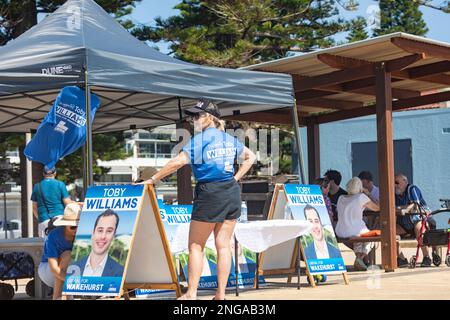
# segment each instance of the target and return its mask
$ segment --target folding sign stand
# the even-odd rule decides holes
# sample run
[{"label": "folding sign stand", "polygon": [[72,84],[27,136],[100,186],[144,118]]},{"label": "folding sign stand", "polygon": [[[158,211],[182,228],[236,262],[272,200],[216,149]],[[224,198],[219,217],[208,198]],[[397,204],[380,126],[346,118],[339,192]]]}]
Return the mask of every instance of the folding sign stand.
[{"label": "folding sign stand", "polygon": [[[130,250],[130,254],[125,268],[123,289],[127,290],[132,289],[156,289],[175,290],[177,298],[181,296],[181,292],[174,264],[163,224],[158,207],[156,195],[152,186],[146,185],[141,209],[136,222],[134,235]],[[129,299],[127,291],[124,294],[125,299]]]},{"label": "folding sign stand", "polygon": [[[312,287],[317,287],[314,278],[309,269],[305,253],[299,237],[270,248],[264,252],[259,253],[257,257],[257,264],[255,274],[254,288],[258,288],[258,281],[259,275],[276,275],[287,274],[288,278],[287,282],[290,283],[293,274],[297,271],[298,277],[298,288],[300,288],[300,257],[303,256],[306,266],[306,270],[307,276]],[[288,198],[286,193],[285,186],[281,184],[276,184],[267,219],[286,219],[285,214],[285,209],[288,204]],[[346,272],[342,272],[345,284],[349,284],[347,274]]]},{"label": "folding sign stand", "polygon": [[[254,288],[259,289],[259,275],[283,275],[281,274],[291,275],[297,271],[298,277],[298,289],[300,289],[300,269],[299,238],[288,241],[272,247],[263,252],[259,253],[256,258],[257,262],[255,274]],[[283,197],[284,191],[283,185],[277,184],[275,188],[270,208],[268,214],[267,219],[285,219],[284,211],[288,201],[284,195]],[[290,282],[291,278],[290,276],[287,282]]]},{"label": "folding sign stand", "polygon": [[[102,277],[86,277],[81,275],[79,269],[77,275],[69,271],[71,267],[76,268],[76,262],[72,261],[72,265],[68,267],[68,273],[63,291],[63,298],[69,295],[81,296],[86,295],[109,296],[119,300],[122,296],[129,300],[128,290],[139,289],[156,289],[175,290],[177,298],[181,296],[181,292],[177,277],[175,268],[153,187],[149,185],[120,186],[99,186],[89,188],[85,201],[79,225],[85,224],[91,229],[94,221],[89,215],[96,216],[105,209],[115,209],[121,216],[118,228],[128,226],[127,232],[131,238],[129,245],[129,250],[124,264],[122,277],[105,277],[102,273]],[[110,283],[114,283],[114,291],[110,292],[106,291],[95,292],[78,290],[81,285],[102,285],[107,288]],[[110,196],[107,200],[101,197],[107,194],[107,188],[123,190],[125,195],[129,194],[128,198],[121,196]],[[134,202],[135,206],[131,209],[117,209],[119,201],[129,204]],[[129,219],[129,225],[121,220]],[[74,251],[78,237],[78,233],[74,245]],[[75,256],[73,251],[72,256]]]}]

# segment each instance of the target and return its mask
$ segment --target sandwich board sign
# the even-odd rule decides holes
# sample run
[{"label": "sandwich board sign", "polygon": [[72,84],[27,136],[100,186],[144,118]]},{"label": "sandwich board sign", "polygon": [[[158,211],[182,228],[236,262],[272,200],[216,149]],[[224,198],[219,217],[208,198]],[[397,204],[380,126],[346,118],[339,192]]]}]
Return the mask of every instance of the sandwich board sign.
[{"label": "sandwich board sign", "polygon": [[[311,233],[300,236],[300,248],[306,264],[306,272],[312,286],[316,286],[312,275],[321,274],[342,274],[344,278],[345,283],[348,284],[348,280],[345,265],[338,247],[336,237],[334,233],[324,199],[319,186],[315,185],[285,184],[287,185],[278,184],[275,188],[273,198],[267,219],[284,219],[307,220],[314,224]],[[296,246],[295,238],[280,245],[270,248],[260,256],[260,274],[294,273],[295,266],[298,249]]]},{"label": "sandwich board sign", "polygon": [[63,295],[84,296],[107,296],[119,298],[123,295],[127,298],[127,290],[140,288],[145,289],[164,289],[175,290],[177,297],[181,295],[180,289],[166,235],[159,211],[157,201],[153,187],[149,185],[117,185],[113,186],[95,186],[88,189],[82,211],[72,251],[71,258],[63,288]]},{"label": "sandwich board sign", "polygon": [[[190,224],[193,206],[185,204],[181,205],[166,205],[163,201],[158,199],[158,206],[171,251],[174,256],[179,262],[186,279],[188,281],[188,260],[189,256],[188,249],[189,223]],[[205,255],[203,262],[203,267],[198,286],[199,290],[208,290],[217,288],[217,253],[215,247],[213,234],[211,234],[206,243],[204,251]],[[238,244],[238,285],[242,288],[253,285],[254,274],[256,266],[256,254],[249,250]],[[136,297],[141,298],[149,298],[157,295],[170,296],[174,291],[166,290],[142,290],[140,289],[136,291]],[[228,280],[227,287],[234,287],[236,284],[235,265],[234,256],[232,256],[232,264],[230,270],[230,275]],[[231,241],[232,251],[234,250],[234,241]],[[260,283],[264,283],[264,279],[260,277]]]}]

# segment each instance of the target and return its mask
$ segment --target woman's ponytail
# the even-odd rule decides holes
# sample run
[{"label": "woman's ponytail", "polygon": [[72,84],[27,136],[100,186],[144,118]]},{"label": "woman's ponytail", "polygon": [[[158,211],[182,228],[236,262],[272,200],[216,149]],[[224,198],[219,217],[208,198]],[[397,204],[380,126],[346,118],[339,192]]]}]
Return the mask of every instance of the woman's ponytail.
[{"label": "woman's ponytail", "polygon": [[218,130],[225,131],[225,121],[221,120],[214,116],[212,116],[213,121],[215,126]]}]

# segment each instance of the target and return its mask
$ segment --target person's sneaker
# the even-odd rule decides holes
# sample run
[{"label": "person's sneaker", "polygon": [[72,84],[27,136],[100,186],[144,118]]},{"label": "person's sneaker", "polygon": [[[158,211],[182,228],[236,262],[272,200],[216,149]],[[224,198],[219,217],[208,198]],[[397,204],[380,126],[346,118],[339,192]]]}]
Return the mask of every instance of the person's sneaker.
[{"label": "person's sneaker", "polygon": [[432,264],[430,257],[424,257],[421,264],[421,267],[431,267],[431,262]]},{"label": "person's sneaker", "polygon": [[359,258],[356,258],[354,263],[354,267],[355,271],[367,271],[367,267],[363,260]]},{"label": "person's sneaker", "polygon": [[409,265],[408,260],[406,258],[398,257],[397,258],[397,265],[400,269],[400,267],[405,267]]}]

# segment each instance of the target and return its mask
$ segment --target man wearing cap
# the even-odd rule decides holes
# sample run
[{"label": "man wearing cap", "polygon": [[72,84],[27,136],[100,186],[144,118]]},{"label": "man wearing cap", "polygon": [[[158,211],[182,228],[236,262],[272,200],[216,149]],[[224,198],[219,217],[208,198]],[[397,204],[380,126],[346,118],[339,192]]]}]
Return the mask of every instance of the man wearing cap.
[{"label": "man wearing cap", "polygon": [[43,173],[44,177],[42,181],[34,185],[31,199],[33,202],[33,213],[38,221],[38,237],[45,237],[45,231],[51,218],[58,216],[63,215],[65,206],[72,202],[67,191],[66,187],[63,182],[55,179],[56,175],[56,168],[45,168]]},{"label": "man wearing cap", "polygon": [[71,253],[76,233],[78,222],[80,218],[81,208],[77,203],[73,202],[67,205],[62,216],[57,217],[53,224],[56,228],[50,232],[44,244],[44,249],[42,258],[38,270],[39,277],[46,285],[53,288],[53,299],[56,300],[61,298],[63,286],[65,280],[67,268],[71,260]]},{"label": "man wearing cap", "polygon": [[[184,112],[193,119],[195,135],[184,147],[182,151],[159,171],[143,183],[153,184],[176,171],[185,165],[190,164],[197,182],[190,226],[188,245],[189,249],[188,274],[188,290],[180,299],[196,300],[199,281],[202,272],[205,244],[211,233],[214,232],[217,257],[217,288],[214,299],[222,301],[225,297],[225,291],[231,265],[230,242],[235,226],[241,212],[241,190],[237,181],[250,169],[256,158],[253,152],[246,147],[234,137],[224,132],[223,122],[219,120],[220,114],[218,107],[210,100],[201,100],[193,107],[188,109]],[[237,158],[243,160],[238,171],[234,171],[234,162]]]}]

